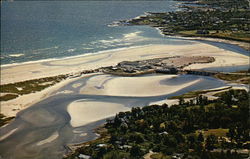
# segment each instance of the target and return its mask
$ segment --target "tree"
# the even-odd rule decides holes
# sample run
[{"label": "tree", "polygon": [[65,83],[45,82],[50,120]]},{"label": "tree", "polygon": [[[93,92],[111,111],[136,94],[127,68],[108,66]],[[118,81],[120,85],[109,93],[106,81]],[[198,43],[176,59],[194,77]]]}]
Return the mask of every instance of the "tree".
[{"label": "tree", "polygon": [[185,102],[183,97],[181,96],[179,99],[179,105],[184,105],[184,101]]},{"label": "tree", "polygon": [[190,135],[189,137],[188,135],[188,140],[189,146],[190,148],[194,148],[195,146],[196,139],[194,135]]},{"label": "tree", "polygon": [[140,157],[144,154],[143,153],[138,145],[133,145],[130,151],[131,156],[134,157]]},{"label": "tree", "polygon": [[127,153],[116,151],[112,151],[107,153],[103,156],[103,159],[126,159],[130,158],[129,154]]},{"label": "tree", "polygon": [[200,132],[197,139],[199,142],[204,142],[204,138],[202,133]]},{"label": "tree", "polygon": [[131,142],[135,142],[135,143],[139,144],[145,141],[144,140],[144,139],[142,134],[134,133],[136,134],[131,134],[129,137],[129,138]]},{"label": "tree", "polygon": [[214,135],[209,135],[206,140],[206,142],[205,146],[207,150],[213,150],[215,147],[216,142],[217,144],[217,137]]},{"label": "tree", "polygon": [[236,133],[234,128],[230,128],[228,133],[227,136],[230,137],[231,141],[235,138],[236,134]]}]

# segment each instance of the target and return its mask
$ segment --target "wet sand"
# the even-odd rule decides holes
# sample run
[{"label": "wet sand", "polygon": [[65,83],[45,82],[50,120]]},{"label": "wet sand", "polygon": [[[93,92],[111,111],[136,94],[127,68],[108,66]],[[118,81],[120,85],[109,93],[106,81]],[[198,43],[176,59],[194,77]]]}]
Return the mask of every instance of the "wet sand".
[{"label": "wet sand", "polygon": [[[135,106],[143,106],[164,101],[169,97],[179,95],[190,91],[215,88],[228,85],[222,81],[210,77],[186,75],[159,75],[143,76],[136,78],[126,77],[120,77],[102,74],[91,74],[71,80],[67,80],[62,83],[49,88],[44,91],[18,98],[12,104],[23,104],[22,101],[26,103],[23,110],[17,113],[16,119],[8,125],[0,129],[0,154],[4,159],[13,158],[19,159],[28,158],[46,159],[44,158],[60,159],[67,150],[66,145],[92,140],[98,136],[92,130],[105,122],[105,118],[113,116],[116,112],[128,110]],[[250,57],[229,51],[208,44],[198,43],[191,45],[183,45],[179,46],[169,45],[153,45],[136,48],[74,58],[52,61],[7,67],[3,67],[1,73],[2,84],[55,75],[75,72],[113,65],[125,60],[133,61],[160,57],[181,56],[211,56],[215,58],[216,62],[207,64],[193,64],[186,69],[211,67],[247,65]],[[13,105],[9,103],[3,102],[6,107],[5,111],[12,111]]]},{"label": "wet sand", "polygon": [[[213,88],[225,85],[222,81],[209,77],[186,75],[182,75],[172,78],[171,75],[165,75],[158,79],[158,84],[163,86],[166,85],[174,85],[176,86],[182,83],[188,83],[199,80],[184,88],[178,89],[172,93],[165,92],[165,94],[153,96],[145,96],[144,91],[138,92],[138,96],[126,96],[117,94],[109,95],[102,94],[98,95],[84,94],[83,90],[92,89],[88,86],[91,82],[92,78],[101,78],[105,74],[94,74],[88,77],[83,77],[69,83],[52,93],[51,96],[18,113],[16,119],[7,126],[0,129],[0,138],[4,138],[0,143],[0,153],[2,158],[17,158],[15,159],[31,158],[44,159],[49,157],[52,159],[60,159],[67,150],[66,145],[92,140],[98,136],[92,130],[105,122],[105,118],[112,116],[121,111],[128,110],[135,106],[143,106],[151,104],[149,103],[165,100],[171,96],[182,94],[189,91],[200,89],[204,89]],[[110,85],[112,81],[119,80],[119,77],[115,76],[110,76]],[[107,85],[103,85],[103,89],[112,89]],[[94,116],[94,114],[103,114],[99,116]],[[143,78],[147,78],[149,76],[143,76]],[[10,134],[6,137],[4,134]],[[64,92],[70,92],[72,93],[61,93]],[[97,87],[100,85],[94,85]]]},{"label": "wet sand", "polygon": [[[191,45],[153,45],[143,46],[135,48],[130,48],[122,50],[108,52],[100,54],[96,54],[71,58],[57,60],[44,62],[40,62],[7,67],[1,67],[1,84],[22,81],[32,79],[57,75],[62,74],[71,73],[75,73],[83,70],[87,70],[94,69],[106,66],[115,65],[119,62],[126,60],[134,61],[135,60],[143,60],[147,59],[164,57],[181,56],[191,57],[192,56],[209,56],[215,58],[215,62],[211,63],[203,64],[193,64],[189,66],[185,67],[185,69],[200,69],[209,68],[211,71],[213,68],[226,67],[235,67],[245,65],[249,65],[249,56],[243,55],[233,51],[230,46],[229,50],[225,50],[225,48],[221,48],[205,43],[195,42]],[[59,88],[69,82],[71,80],[67,80],[52,87],[36,93],[24,95],[13,100],[7,101],[1,103],[1,113],[7,116],[15,116],[17,112],[28,107],[37,102],[48,97],[55,90]],[[119,86],[120,81],[115,85]]]}]

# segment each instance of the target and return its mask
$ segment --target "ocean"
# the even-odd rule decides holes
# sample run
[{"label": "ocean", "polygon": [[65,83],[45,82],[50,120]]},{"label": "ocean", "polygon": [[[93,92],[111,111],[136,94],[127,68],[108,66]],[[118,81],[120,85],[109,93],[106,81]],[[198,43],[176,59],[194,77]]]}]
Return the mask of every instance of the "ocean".
[{"label": "ocean", "polygon": [[113,27],[107,26],[114,21],[133,18],[141,15],[148,11],[153,12],[160,12],[173,11],[177,9],[177,3],[174,1],[16,1],[12,2],[2,2],[1,13],[1,65],[7,65],[16,64],[34,61],[47,60],[84,55],[92,53],[100,53],[107,50],[120,49],[145,45],[156,44],[173,44],[180,45],[191,42],[179,40],[172,38],[164,38],[156,29],[146,26],[123,26]]}]

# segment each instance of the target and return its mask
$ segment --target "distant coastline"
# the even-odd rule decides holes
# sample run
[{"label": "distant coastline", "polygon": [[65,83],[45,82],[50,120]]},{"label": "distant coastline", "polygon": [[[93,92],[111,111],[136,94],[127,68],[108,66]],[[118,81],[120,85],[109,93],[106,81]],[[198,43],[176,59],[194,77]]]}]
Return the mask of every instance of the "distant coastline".
[{"label": "distant coastline", "polygon": [[[147,25],[156,28],[164,36],[173,36],[186,38],[195,40],[195,39],[230,43],[231,44],[237,45],[249,51],[250,49],[249,43],[250,43],[250,33],[249,27],[239,25],[244,24],[247,20],[249,6],[243,5],[243,2],[237,5],[238,10],[232,10],[231,6],[227,6],[227,3],[223,4],[212,3],[209,1],[198,0],[200,1],[193,1],[183,2],[179,3],[178,7],[181,8],[181,11],[167,12],[147,12],[140,16],[131,19],[118,21],[114,25],[130,26],[139,25]],[[228,23],[228,26],[223,25],[223,23]],[[244,18],[238,18],[238,16],[244,16]]]}]

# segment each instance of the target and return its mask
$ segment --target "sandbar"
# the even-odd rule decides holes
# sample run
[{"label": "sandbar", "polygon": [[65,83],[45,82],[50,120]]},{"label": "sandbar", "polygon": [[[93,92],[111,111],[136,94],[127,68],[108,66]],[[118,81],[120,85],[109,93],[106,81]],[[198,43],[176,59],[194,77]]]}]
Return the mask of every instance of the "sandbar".
[{"label": "sandbar", "polygon": [[125,108],[122,104],[107,102],[90,101],[84,100],[80,100],[78,101],[72,102],[68,107],[67,109],[70,115],[71,119],[70,124],[71,122],[72,127],[77,127],[85,125],[89,123],[103,119],[114,116],[117,112],[130,110],[130,108],[126,107]]}]

